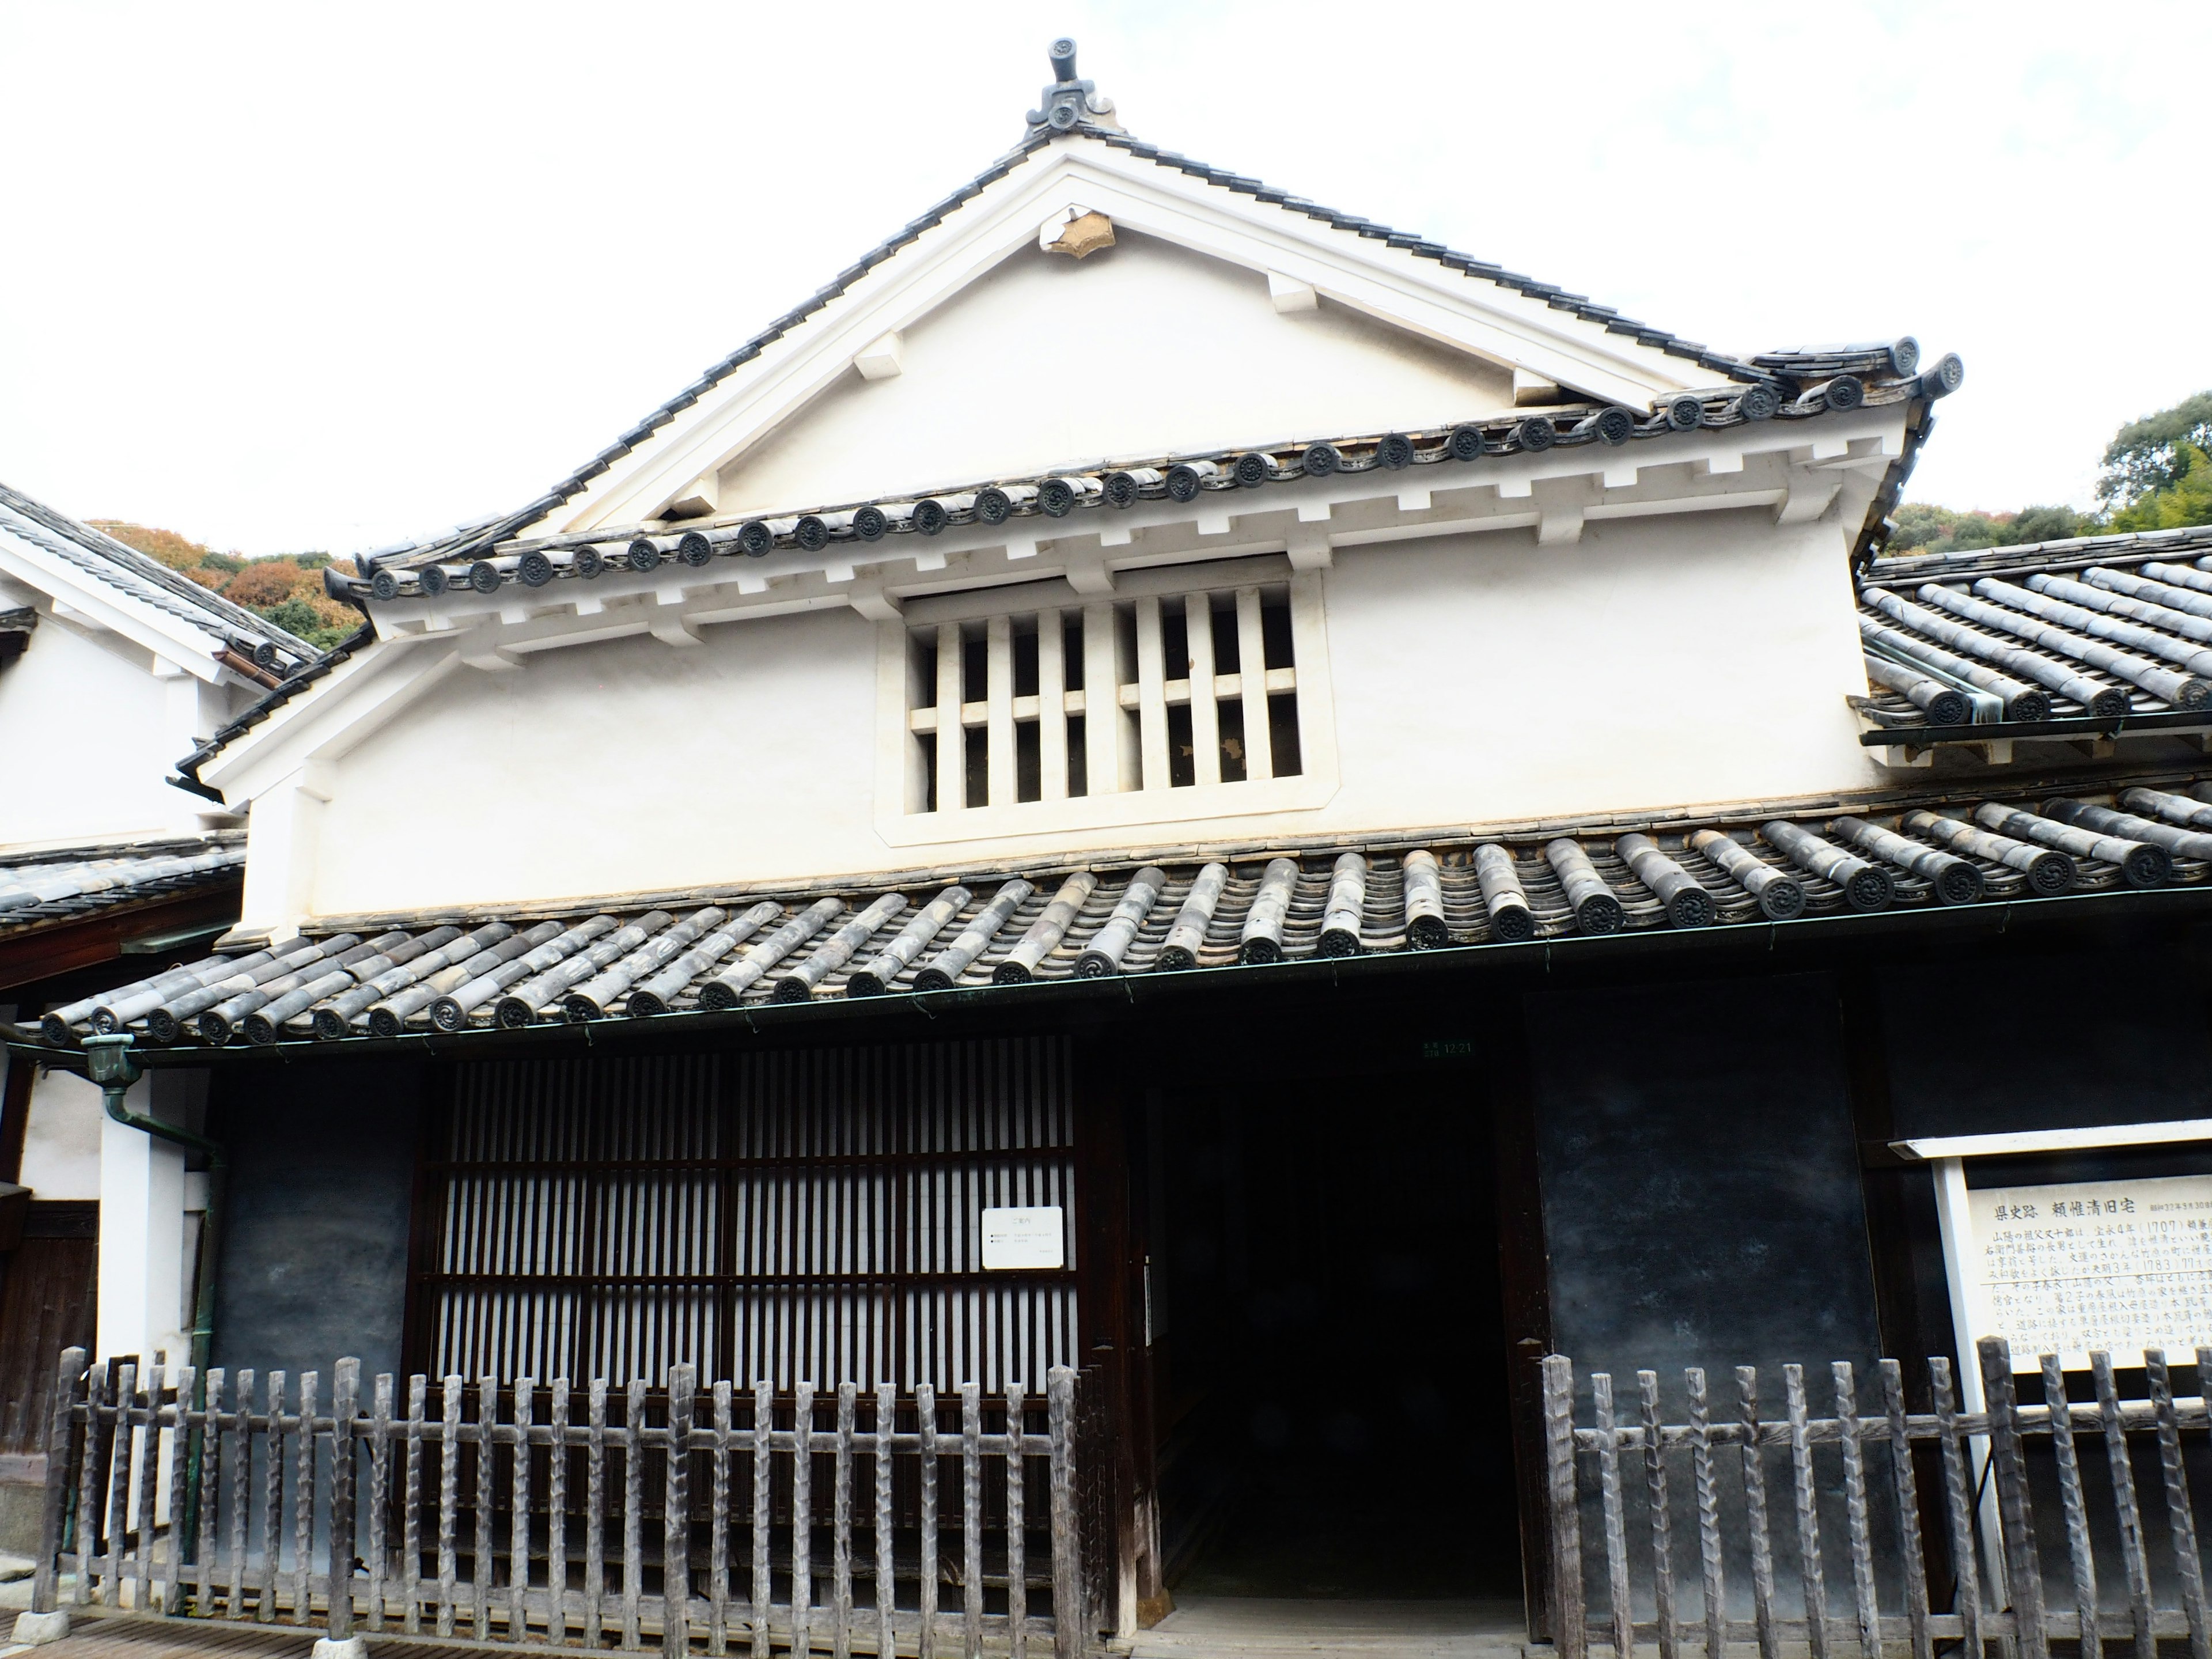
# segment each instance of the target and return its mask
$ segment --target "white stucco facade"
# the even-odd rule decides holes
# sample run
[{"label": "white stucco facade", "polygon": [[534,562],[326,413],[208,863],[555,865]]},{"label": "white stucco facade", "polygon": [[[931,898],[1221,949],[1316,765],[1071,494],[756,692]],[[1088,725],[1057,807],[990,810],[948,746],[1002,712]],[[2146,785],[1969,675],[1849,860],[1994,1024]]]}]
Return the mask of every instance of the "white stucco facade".
[{"label": "white stucco facade", "polygon": [[232,678],[196,674],[175,659],[161,656],[97,617],[74,611],[26,582],[0,578],[0,610],[29,606],[40,616],[21,655],[0,671],[0,846],[102,842],[148,836],[199,833],[216,805],[165,783],[178,760],[246,706],[252,689]]},{"label": "white stucco facade", "polygon": [[[522,536],[604,536],[608,563],[593,579],[448,589],[368,603],[380,638],[208,763],[200,776],[252,811],[242,933],[283,932],[323,917],[776,883],[853,883],[908,872],[1206,848],[1254,849],[1832,793],[1880,781],[1844,698],[1866,690],[1847,566],[1858,527],[1911,441],[1905,403],[1835,409],[1817,419],[1669,422],[1650,413],[1717,373],[1676,350],[1079,136],[1033,154],[921,237],[843,288]],[[1516,417],[1544,403],[1626,405],[1639,429],[1620,443],[1490,446],[1476,461],[1352,470],[1055,519],[1026,514],[917,534],[634,571],[615,558],[629,538],[1079,469]],[[1266,695],[1294,702],[1303,762],[1293,776],[1170,784],[1167,729],[1262,693],[1194,645],[1176,662],[1161,654],[1206,604],[1251,618],[1262,599],[1288,617],[1296,663],[1268,661]],[[1079,261],[1039,242],[1077,209],[1112,218],[1115,245]],[[1046,778],[1041,798],[1016,794],[1008,747],[1020,726]],[[946,665],[954,639],[998,665],[986,694]],[[1025,691],[1001,674],[1024,633],[1041,680]]]}]

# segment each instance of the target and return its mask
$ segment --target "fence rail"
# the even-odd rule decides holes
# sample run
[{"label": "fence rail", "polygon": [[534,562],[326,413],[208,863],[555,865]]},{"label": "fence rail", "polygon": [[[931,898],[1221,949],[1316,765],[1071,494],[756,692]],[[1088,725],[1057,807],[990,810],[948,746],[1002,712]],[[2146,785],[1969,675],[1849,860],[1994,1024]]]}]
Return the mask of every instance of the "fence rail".
[{"label": "fence rail", "polygon": [[[1699,1368],[1684,1373],[1686,1421],[1665,1421],[1657,1372],[1639,1370],[1634,1402],[1617,1401],[1609,1373],[1588,1376],[1590,1426],[1577,1425],[1577,1386],[1571,1359],[1552,1355],[1542,1363],[1555,1634],[1560,1659],[1583,1659],[1595,1644],[1626,1659],[1639,1644],[1668,1659],[1695,1650],[1717,1659],[1728,1644],[1755,1644],[1762,1659],[1777,1659],[1784,1644],[1821,1659],[1851,1650],[1875,1659],[1885,1650],[1932,1659],[1939,1642],[1979,1659],[1993,1640],[2007,1659],[2046,1659],[2054,1638],[2095,1656],[2106,1640],[2131,1643],[2135,1659],[2156,1659],[2158,1642],[2186,1639],[2192,1659],[2212,1659],[2190,1454],[2212,1421],[2204,1397],[2176,1399],[2165,1353],[2143,1353],[2144,1400],[2124,1400],[2110,1355],[2090,1356],[2094,1401],[2071,1401],[2058,1358],[2040,1358],[2043,1404],[2021,1403],[2008,1344],[1985,1338],[1978,1352],[1986,1411],[1960,1411],[1949,1360],[1929,1359],[1933,1412],[1910,1413],[1898,1362],[1879,1363],[1879,1413],[1861,1414],[1852,1364],[1830,1366],[1833,1415],[1810,1416],[1802,1366],[1783,1367],[1783,1417],[1764,1416],[1756,1369],[1737,1367],[1734,1400],[1714,1400]],[[1595,1571],[1586,1571],[1585,1509],[1596,1510]],[[2195,1352],[2200,1390],[2212,1379],[2212,1346]],[[1784,1472],[1778,1494],[1768,1484],[1778,1461]]]},{"label": "fence rail", "polygon": [[42,1551],[33,1581],[33,1611],[55,1611],[66,1573],[75,1603],[210,1619],[453,1637],[507,1644],[692,1654],[859,1653],[1077,1657],[1095,1620],[1084,1578],[1076,1442],[1084,1389],[1073,1370],[1054,1368],[1043,1395],[856,1389],[700,1389],[692,1367],[672,1367],[663,1387],[410,1377],[402,1402],[390,1375],[377,1376],[364,1401],[357,1361],[337,1361],[326,1407],[317,1373],[268,1373],[93,1368],[73,1349],[63,1357],[50,1437]]}]

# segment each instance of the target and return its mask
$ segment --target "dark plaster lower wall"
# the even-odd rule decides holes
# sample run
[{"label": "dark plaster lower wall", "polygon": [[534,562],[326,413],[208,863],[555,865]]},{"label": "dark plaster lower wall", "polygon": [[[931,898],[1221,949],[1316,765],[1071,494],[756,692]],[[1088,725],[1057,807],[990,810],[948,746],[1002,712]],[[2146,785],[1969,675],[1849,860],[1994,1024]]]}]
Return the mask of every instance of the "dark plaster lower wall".
[{"label": "dark plaster lower wall", "polygon": [[389,1062],[229,1068],[217,1075],[210,1111],[213,1131],[231,1151],[232,1172],[222,1236],[213,1362],[225,1366],[328,1370],[337,1357],[357,1357],[366,1376],[400,1370],[410,1200],[422,1097],[421,1073],[413,1066]]},{"label": "dark plaster lower wall", "polygon": [[1632,1398],[1634,1369],[1657,1368],[1670,1397],[1679,1398],[1683,1365],[1706,1365],[1717,1396],[1733,1402],[1733,1365],[1758,1364],[1779,1404],[1782,1361],[1805,1362],[1825,1400],[1826,1361],[1869,1361],[1880,1348],[1869,1253],[1835,984],[1824,975],[1558,993],[1530,998],[1528,1017],[1555,1347],[1584,1370],[1611,1370]]},{"label": "dark plaster lower wall", "polygon": [[[2203,1013],[2201,968],[2179,946],[2142,945],[2013,960],[1984,973],[1955,964],[1885,972],[1881,988],[1896,1132],[1899,1138],[2128,1123],[2212,1115],[2212,1038]],[[2025,993],[2041,993],[2039,1012]]]}]

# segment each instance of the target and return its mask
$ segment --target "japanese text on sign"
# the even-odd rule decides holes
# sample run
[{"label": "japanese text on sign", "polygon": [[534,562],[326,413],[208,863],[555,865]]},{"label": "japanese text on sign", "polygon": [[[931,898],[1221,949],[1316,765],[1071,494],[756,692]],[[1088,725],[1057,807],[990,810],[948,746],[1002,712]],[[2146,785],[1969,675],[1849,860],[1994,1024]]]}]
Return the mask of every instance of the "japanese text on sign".
[{"label": "japanese text on sign", "polygon": [[2057,1352],[2069,1369],[2086,1368],[2090,1350],[2107,1350],[2119,1365],[2138,1364],[2144,1347],[2160,1347],[2185,1360],[2197,1342],[2212,1342],[2212,1176],[1972,1190],[1970,1195],[1973,1236],[1969,1262],[1981,1329],[2008,1340],[2017,1369],[2033,1370],[2040,1355]]}]

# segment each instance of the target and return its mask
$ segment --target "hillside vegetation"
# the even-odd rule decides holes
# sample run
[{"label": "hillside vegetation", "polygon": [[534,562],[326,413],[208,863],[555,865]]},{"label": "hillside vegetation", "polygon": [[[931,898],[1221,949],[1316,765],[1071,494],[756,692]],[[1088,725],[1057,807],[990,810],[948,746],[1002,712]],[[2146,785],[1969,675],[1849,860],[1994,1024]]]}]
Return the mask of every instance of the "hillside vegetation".
[{"label": "hillside vegetation", "polygon": [[320,650],[327,650],[356,631],[362,620],[357,611],[327,597],[319,572],[331,562],[329,555],[319,552],[252,557],[216,551],[173,531],[104,520],[92,520],[94,527],[283,629]]},{"label": "hillside vegetation", "polygon": [[1895,511],[1887,550],[1943,552],[2102,534],[2212,524],[2212,400],[2211,391],[2124,427],[2109,443],[2102,459],[2098,486],[2100,510],[2085,514],[2063,506],[2029,507],[2012,511],[1960,511],[1927,503],[1906,503]]}]

